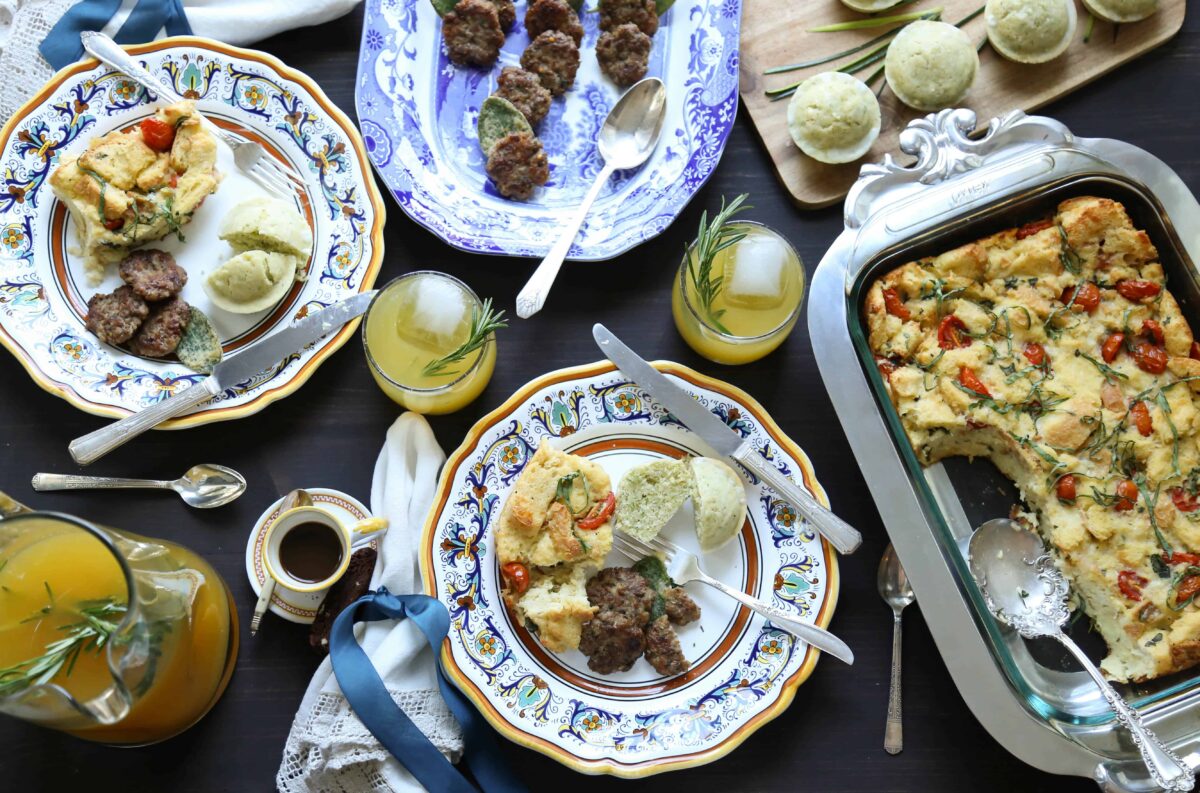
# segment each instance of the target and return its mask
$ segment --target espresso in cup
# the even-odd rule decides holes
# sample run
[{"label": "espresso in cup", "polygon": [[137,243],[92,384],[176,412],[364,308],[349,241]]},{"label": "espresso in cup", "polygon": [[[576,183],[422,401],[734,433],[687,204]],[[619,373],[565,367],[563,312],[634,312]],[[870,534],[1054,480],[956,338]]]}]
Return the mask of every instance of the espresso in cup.
[{"label": "espresso in cup", "polygon": [[324,581],[334,575],[341,563],[343,556],[342,540],[337,530],[324,523],[309,521],[290,528],[280,541],[279,552],[280,565],[286,573],[299,581],[310,584]]},{"label": "espresso in cup", "polygon": [[356,547],[378,537],[387,527],[387,520],[379,518],[370,518],[348,525],[342,523],[332,514],[315,506],[300,506],[284,512],[271,523],[264,536],[263,557],[268,574],[281,586],[296,592],[320,592],[332,586],[346,571],[351,555]]}]

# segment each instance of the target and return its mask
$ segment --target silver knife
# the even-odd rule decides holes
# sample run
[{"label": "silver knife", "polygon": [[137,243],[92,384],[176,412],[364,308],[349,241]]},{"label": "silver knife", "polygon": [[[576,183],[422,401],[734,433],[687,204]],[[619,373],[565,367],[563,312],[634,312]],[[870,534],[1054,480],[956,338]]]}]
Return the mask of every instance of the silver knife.
[{"label": "silver knife", "polygon": [[862,540],[859,532],[822,505],[802,487],[797,485],[771,465],[737,432],[728,426],[705,407],[640,357],[600,323],[593,326],[593,336],[605,356],[692,431],[696,433],[718,453],[735,461],[750,471],[778,494],[795,506],[811,525],[841,553],[849,554],[858,548]]},{"label": "silver knife", "polygon": [[358,294],[316,312],[230,356],[217,364],[210,376],[164,400],[72,441],[69,446],[71,456],[80,466],[91,463],[137,436],[163,422],[211,399],[224,391],[277,363],[364,313],[377,292],[373,290]]}]

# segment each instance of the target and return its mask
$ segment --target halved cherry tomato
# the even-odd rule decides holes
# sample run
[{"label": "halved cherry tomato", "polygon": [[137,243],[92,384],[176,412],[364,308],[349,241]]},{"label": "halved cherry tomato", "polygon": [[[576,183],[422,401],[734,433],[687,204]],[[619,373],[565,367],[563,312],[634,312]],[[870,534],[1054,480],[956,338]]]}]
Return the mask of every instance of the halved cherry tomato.
[{"label": "halved cherry tomato", "polygon": [[1029,222],[1017,229],[1016,236],[1017,240],[1021,240],[1033,235],[1052,226],[1053,222],[1048,219]]},{"label": "halved cherry tomato", "polygon": [[911,316],[909,309],[905,306],[898,293],[895,289],[885,288],[883,291],[883,296],[887,313],[897,317],[905,321],[909,320]]},{"label": "halved cherry tomato", "polygon": [[1131,510],[1135,507],[1139,492],[1137,485],[1132,480],[1126,479],[1118,483],[1115,490],[1117,498],[1113,506],[1114,510],[1119,511],[1127,511]]},{"label": "halved cherry tomato", "polygon": [[1141,576],[1134,571],[1126,569],[1119,572],[1118,577],[1118,587],[1121,593],[1127,598],[1134,601],[1141,601],[1141,587],[1148,583],[1148,579]]},{"label": "halved cherry tomato", "polygon": [[171,125],[156,118],[147,118],[141,122],[140,129],[143,140],[148,147],[158,152],[165,152],[170,150],[173,144],[175,136],[175,130]]},{"label": "halved cherry tomato", "polygon": [[1150,281],[1142,280],[1127,279],[1119,281],[1116,285],[1116,289],[1122,296],[1131,301],[1136,302],[1148,297],[1152,297],[1160,293],[1161,289],[1160,285]]},{"label": "halved cherry tomato", "polygon": [[125,223],[124,218],[119,217],[114,219],[105,220],[103,224],[106,229],[110,231],[116,231],[122,228]]},{"label": "halved cherry tomato", "polygon": [[517,594],[522,594],[528,589],[530,581],[528,568],[523,564],[519,562],[513,562],[505,564],[501,567],[501,571],[504,578],[510,584]]},{"label": "halved cherry tomato", "polygon": [[971,339],[966,333],[967,328],[964,322],[956,316],[952,314],[943,318],[939,325],[937,333],[939,347],[946,350],[967,347],[971,345]]},{"label": "halved cherry tomato", "polygon": [[1171,555],[1163,557],[1165,562],[1170,565],[1184,564],[1193,565],[1200,565],[1200,554],[1184,552],[1173,552]]},{"label": "halved cherry tomato", "polygon": [[1148,342],[1143,341],[1136,344],[1132,353],[1139,368],[1151,374],[1160,374],[1167,369],[1168,356],[1165,350]]},{"label": "halved cherry tomato", "polygon": [[1107,363],[1112,363],[1117,357],[1124,342],[1125,338],[1124,333],[1111,333],[1104,342],[1101,351],[1102,359]]},{"label": "halved cherry tomato", "polygon": [[1138,431],[1143,437],[1147,437],[1151,435],[1153,431],[1152,420],[1148,409],[1144,401],[1136,401],[1130,406],[1129,413]]},{"label": "halved cherry tomato", "polygon": [[1184,578],[1180,583],[1176,590],[1175,597],[1175,602],[1177,605],[1185,602],[1200,592],[1200,575],[1192,574]]},{"label": "halved cherry tomato", "polygon": [[1193,341],[1190,348],[1189,356],[1191,359],[1195,359],[1200,360],[1200,342]]},{"label": "halved cherry tomato", "polygon": [[589,530],[598,529],[608,518],[613,512],[615,508],[615,494],[611,490],[602,503],[592,508],[588,515],[578,520],[577,524],[580,529]]},{"label": "halved cherry tomato", "polygon": [[889,380],[892,373],[898,368],[896,364],[889,359],[881,358],[877,360],[877,365],[879,370],[884,377]]},{"label": "halved cherry tomato", "polygon": [[[1181,487],[1175,487],[1169,491],[1174,504],[1179,511],[1187,513],[1193,512],[1200,508],[1200,500]],[[1195,564],[1200,565],[1200,555],[1197,554]]]},{"label": "halved cherry tomato", "polygon": [[967,389],[985,397],[990,397],[990,393],[971,367],[961,366],[959,374],[959,382]]},{"label": "halved cherry tomato", "polygon": [[169,185],[171,188],[175,188],[178,186],[179,176],[177,172],[172,172],[169,181]]},{"label": "halved cherry tomato", "polygon": [[1068,503],[1074,503],[1077,496],[1077,481],[1075,476],[1071,474],[1066,474],[1059,479],[1056,485],[1056,493],[1057,497],[1061,502]]},{"label": "halved cherry tomato", "polygon": [[1146,336],[1150,337],[1154,344],[1161,347],[1165,345],[1165,334],[1161,324],[1152,319],[1147,319],[1142,323],[1141,333]]},{"label": "halved cherry tomato", "polygon": [[1042,366],[1046,361],[1046,354],[1043,346],[1035,342],[1030,342],[1024,347],[1023,354],[1032,365],[1037,366]]},{"label": "halved cherry tomato", "polygon": [[[1101,295],[1097,286],[1091,282],[1085,282],[1074,287],[1069,286],[1064,289],[1060,299],[1065,304],[1071,304],[1072,310],[1085,311],[1090,314],[1094,312],[1098,307],[1101,300]],[[1072,304],[1072,297],[1075,298]]]}]

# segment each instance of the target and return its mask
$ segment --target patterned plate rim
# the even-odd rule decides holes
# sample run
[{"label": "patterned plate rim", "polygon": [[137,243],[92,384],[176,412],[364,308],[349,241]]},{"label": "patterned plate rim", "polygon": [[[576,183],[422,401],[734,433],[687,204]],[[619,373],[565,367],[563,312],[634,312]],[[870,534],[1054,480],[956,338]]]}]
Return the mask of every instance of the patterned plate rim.
[{"label": "patterned plate rim", "polygon": [[[725,739],[706,749],[680,756],[654,758],[626,765],[603,759],[582,759],[565,748],[519,729],[504,718],[488,697],[457,667],[450,640],[447,636],[441,648],[442,669],[500,734],[520,745],[550,757],[572,769],[587,774],[608,774],[631,779],[707,764],[728,755],[764,725],[789,708],[797,690],[813,672],[821,652],[808,645],[804,662],[783,684],[774,702],[731,732]],[[435,598],[439,597],[433,564],[434,540],[442,507],[449,501],[451,485],[460,466],[476,448],[484,433],[543,388],[571,380],[607,374],[618,368],[607,360],[553,371],[532,380],[472,426],[463,441],[444,463],[421,537],[419,564],[424,593]],[[825,506],[829,506],[828,496],[818,481],[809,456],[788,437],[760,403],[739,387],[671,361],[652,361],[655,368],[737,401],[752,413],[769,436],[799,464],[805,487]],[[828,577],[827,593],[814,624],[828,629],[840,595],[840,573],[837,555],[823,536],[820,540]]]},{"label": "patterned plate rim", "polygon": [[[372,289],[383,262],[383,231],[386,218],[385,204],[373,177],[374,171],[356,124],[332,102],[316,82],[306,74],[288,66],[275,56],[265,52],[233,46],[208,38],[193,36],[165,37],[146,44],[123,47],[131,56],[178,47],[193,47],[259,63],[275,71],[279,76],[303,86],[330,120],[336,122],[352,145],[363,176],[362,181],[373,210],[373,224],[369,234],[372,244],[372,255],[359,288],[360,292]],[[354,318],[330,339],[283,385],[262,391],[250,401],[241,405],[204,410],[163,422],[155,429],[181,429],[253,415],[276,401],[289,396],[303,386],[322,363],[345,344],[358,328],[361,318]],[[119,419],[133,413],[127,409],[90,402],[45,374],[34,360],[0,322],[0,344],[12,354],[39,387],[89,414]],[[97,67],[100,62],[89,57],[61,69],[0,128],[0,145],[5,147],[17,125],[38,108],[70,78]]]}]

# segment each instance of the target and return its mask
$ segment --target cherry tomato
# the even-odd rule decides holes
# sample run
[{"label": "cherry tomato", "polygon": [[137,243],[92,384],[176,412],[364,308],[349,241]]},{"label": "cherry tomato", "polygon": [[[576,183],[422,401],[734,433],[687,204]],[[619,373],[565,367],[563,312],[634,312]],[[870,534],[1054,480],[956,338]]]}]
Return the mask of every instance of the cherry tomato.
[{"label": "cherry tomato", "polygon": [[517,594],[522,594],[528,589],[530,581],[528,568],[524,564],[517,562],[511,562],[502,566],[501,571],[506,581],[510,584]]},{"label": "cherry tomato", "polygon": [[1112,363],[1118,355],[1125,338],[1124,334],[1117,332],[1109,335],[1102,345],[1101,352],[1102,359],[1107,363]]},{"label": "cherry tomato", "polygon": [[1077,496],[1077,481],[1075,475],[1067,474],[1058,479],[1056,486],[1056,493],[1057,497],[1061,502],[1068,503],[1074,503]]},{"label": "cherry tomato", "polygon": [[175,136],[175,129],[170,125],[156,118],[148,118],[141,122],[140,129],[143,140],[148,147],[158,152],[165,152],[170,150],[173,144]]},{"label": "cherry tomato", "polygon": [[959,382],[966,388],[984,397],[990,397],[990,393],[971,367],[961,366],[959,374]]},{"label": "cherry tomato", "polygon": [[[1175,487],[1170,490],[1171,497],[1174,504],[1179,511],[1187,513],[1193,512],[1200,508],[1200,500],[1181,487]],[[1200,556],[1196,556],[1196,560],[1195,564],[1200,565]],[[1174,554],[1175,557],[1180,554]]]},{"label": "cherry tomato", "polygon": [[1148,342],[1142,342],[1136,343],[1133,354],[1139,368],[1151,374],[1160,374],[1166,370],[1168,360],[1168,356],[1165,350]]},{"label": "cherry tomato", "polygon": [[1045,363],[1047,358],[1045,350],[1043,346],[1034,342],[1030,342],[1024,347],[1023,354],[1032,365],[1037,366],[1041,366]]},{"label": "cherry tomato", "polygon": [[1131,301],[1139,301],[1159,294],[1161,290],[1161,286],[1153,282],[1145,280],[1137,280],[1130,279],[1119,281],[1116,285],[1116,289],[1122,296]]},{"label": "cherry tomato", "polygon": [[1117,511],[1127,511],[1131,510],[1135,507],[1139,492],[1137,485],[1132,480],[1126,479],[1118,483],[1116,487],[1116,494],[1117,498],[1112,508]]},{"label": "cherry tomato", "polygon": [[611,490],[601,504],[593,507],[589,514],[577,521],[579,529],[590,530],[598,529],[612,514],[615,508],[615,495]]},{"label": "cherry tomato", "polygon": [[1193,565],[1200,565],[1200,554],[1184,552],[1174,552],[1169,556],[1164,555],[1164,561],[1170,565],[1184,564]]},{"label": "cherry tomato", "polygon": [[1017,240],[1021,240],[1040,232],[1052,226],[1053,222],[1048,219],[1029,222],[1017,229],[1016,236]]},{"label": "cherry tomato", "polygon": [[1200,575],[1193,574],[1185,577],[1180,583],[1176,590],[1175,597],[1175,602],[1177,605],[1188,600],[1200,592]]},{"label": "cherry tomato", "polygon": [[172,172],[171,176],[169,180],[169,185],[171,188],[175,188],[178,186],[179,176],[177,172]]},{"label": "cherry tomato", "polygon": [[899,367],[890,359],[882,358],[877,360],[877,365],[879,370],[884,377],[889,380],[892,373]]},{"label": "cherry tomato", "polygon": [[1200,342],[1193,341],[1190,348],[1189,356],[1191,359],[1195,359],[1200,360]]},{"label": "cherry tomato", "polygon": [[1153,431],[1152,420],[1148,409],[1144,401],[1136,401],[1130,406],[1129,413],[1138,431],[1143,437],[1147,437],[1151,435]]},{"label": "cherry tomato", "polygon": [[[1098,307],[1101,300],[1101,295],[1097,286],[1091,282],[1085,282],[1074,287],[1068,287],[1062,292],[1061,301],[1065,304],[1070,304],[1073,310],[1093,313]],[[1075,298],[1072,304],[1072,297]]]},{"label": "cherry tomato", "polygon": [[1148,583],[1148,579],[1141,576],[1134,571],[1126,569],[1121,571],[1118,575],[1118,587],[1121,593],[1127,598],[1134,601],[1141,601],[1141,587]]},{"label": "cherry tomato", "polygon": [[939,347],[946,350],[967,347],[971,345],[971,339],[966,333],[966,326],[961,319],[954,315],[948,315],[941,320],[937,333]]},{"label": "cherry tomato", "polygon": [[122,228],[125,223],[124,218],[116,218],[114,219],[105,220],[103,224],[106,229],[110,231],[116,231]]},{"label": "cherry tomato", "polygon": [[910,319],[911,313],[904,304],[898,293],[895,289],[885,288],[883,291],[883,296],[887,313],[906,321]]},{"label": "cherry tomato", "polygon": [[1154,344],[1161,347],[1165,345],[1165,334],[1161,324],[1152,319],[1147,319],[1142,323],[1141,333],[1146,336],[1150,337]]}]

